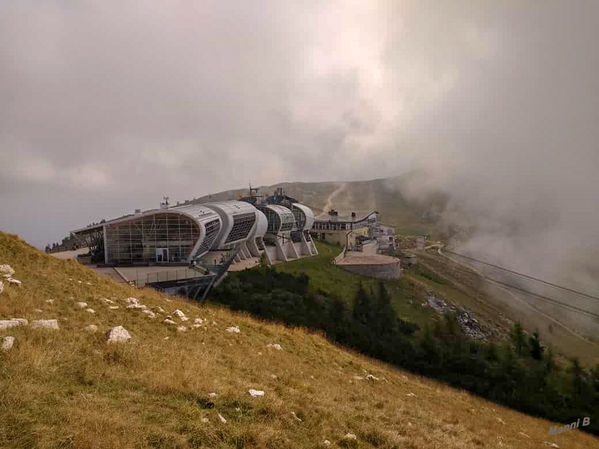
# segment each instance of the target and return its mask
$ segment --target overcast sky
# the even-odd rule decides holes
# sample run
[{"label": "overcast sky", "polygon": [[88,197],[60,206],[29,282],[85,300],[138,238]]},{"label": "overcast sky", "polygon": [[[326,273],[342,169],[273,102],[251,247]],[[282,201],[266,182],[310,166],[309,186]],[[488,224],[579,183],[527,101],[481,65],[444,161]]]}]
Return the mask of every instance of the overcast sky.
[{"label": "overcast sky", "polygon": [[537,235],[536,245],[557,258],[551,243],[558,237],[577,249],[599,249],[599,178],[599,2],[593,1],[331,1],[286,2],[282,1],[56,1],[0,0],[0,229],[18,234],[39,247],[58,239],[72,229],[103,217],[156,206],[165,193],[176,201],[244,185],[294,181],[354,180],[394,175],[425,166],[431,174],[411,193],[434,187],[451,193],[455,204],[477,215],[489,231],[511,232]]}]

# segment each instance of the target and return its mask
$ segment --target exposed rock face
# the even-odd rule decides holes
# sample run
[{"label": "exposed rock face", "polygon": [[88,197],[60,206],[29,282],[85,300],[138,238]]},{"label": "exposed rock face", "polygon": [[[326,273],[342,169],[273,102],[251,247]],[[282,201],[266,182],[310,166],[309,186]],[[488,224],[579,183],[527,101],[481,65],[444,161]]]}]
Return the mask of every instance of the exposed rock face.
[{"label": "exposed rock face", "polygon": [[487,336],[477,319],[472,317],[468,311],[454,306],[448,303],[444,299],[429,293],[426,304],[435,310],[439,314],[455,313],[458,322],[464,334],[470,337],[481,340],[486,340]]},{"label": "exposed rock face", "polygon": [[13,347],[15,340],[16,339],[12,336],[6,336],[2,338],[1,350],[7,351],[9,350]]},{"label": "exposed rock face", "polygon": [[107,334],[108,338],[107,343],[123,343],[128,342],[131,338],[131,336],[127,330],[122,326],[117,326],[110,329]]},{"label": "exposed rock face", "polygon": [[36,320],[32,321],[31,326],[34,328],[44,328],[54,330],[59,330],[59,326],[57,320],[55,319],[47,319],[45,320]]}]

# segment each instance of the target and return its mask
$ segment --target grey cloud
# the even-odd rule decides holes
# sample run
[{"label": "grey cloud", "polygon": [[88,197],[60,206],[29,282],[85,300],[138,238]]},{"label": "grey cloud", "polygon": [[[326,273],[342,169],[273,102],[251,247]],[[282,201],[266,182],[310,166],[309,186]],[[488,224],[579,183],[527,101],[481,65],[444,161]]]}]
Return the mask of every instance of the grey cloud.
[{"label": "grey cloud", "polygon": [[[599,131],[599,54],[594,47],[599,33],[599,6],[593,2],[427,2],[233,2],[209,1],[169,4],[158,2],[43,2],[31,1],[0,3],[0,174],[1,228],[18,233],[39,246],[56,239],[73,227],[139,207],[154,207],[164,193],[178,200],[253,183],[268,184],[283,181],[349,180],[388,176],[423,167],[427,174],[411,188],[415,197],[431,189],[447,191],[452,199],[445,215],[448,220],[465,217],[480,231],[468,246],[471,250],[492,249],[510,262],[517,254],[517,267],[552,276],[565,276],[563,266],[586,267],[566,275],[596,286],[597,265],[592,256],[599,246],[596,228],[599,218],[596,205]],[[555,263],[534,264],[540,254]]]}]

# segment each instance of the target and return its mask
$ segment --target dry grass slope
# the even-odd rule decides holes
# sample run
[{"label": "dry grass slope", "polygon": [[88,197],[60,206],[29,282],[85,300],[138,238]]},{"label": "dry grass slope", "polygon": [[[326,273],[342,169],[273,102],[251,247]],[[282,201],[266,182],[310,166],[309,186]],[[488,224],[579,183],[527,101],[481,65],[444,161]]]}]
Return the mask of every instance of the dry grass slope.
[{"label": "dry grass slope", "polygon": [[[0,262],[12,265],[24,286],[8,286],[0,296],[0,319],[19,317],[29,319],[58,318],[60,331],[21,327],[0,331],[2,335],[16,336],[15,348],[0,354],[0,447],[33,448],[196,448],[324,448],[327,439],[332,447],[389,448],[539,448],[552,441],[562,448],[599,448],[599,439],[577,431],[548,437],[548,421],[532,418],[338,348],[319,335],[260,321],[211,306],[204,307],[149,291],[116,284],[71,261],[51,258],[12,236],[0,233]],[[169,313],[178,308],[190,318],[187,332],[176,332],[176,326],[164,324],[160,307]],[[123,344],[106,344],[106,330],[121,324],[132,334],[131,342]],[[123,299],[131,296],[159,313],[154,320],[136,310],[126,309]],[[92,314],[76,306],[76,301],[84,301],[97,312]],[[265,390],[265,396],[253,398],[247,393],[250,388]],[[189,324],[198,316],[209,323],[193,329]],[[120,308],[112,311],[101,297],[113,300]],[[84,327],[95,323],[99,328],[98,333],[85,332]],[[241,333],[225,332],[228,326],[239,326]],[[343,440],[345,433],[355,433],[357,440]],[[284,351],[266,347],[270,343],[279,343]],[[381,380],[366,380],[367,373]]]}]

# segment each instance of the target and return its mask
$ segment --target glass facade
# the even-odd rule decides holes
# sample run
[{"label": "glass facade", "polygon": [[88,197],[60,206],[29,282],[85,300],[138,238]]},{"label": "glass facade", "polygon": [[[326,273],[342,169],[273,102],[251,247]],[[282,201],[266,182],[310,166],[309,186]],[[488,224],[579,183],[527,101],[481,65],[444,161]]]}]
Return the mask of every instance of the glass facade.
[{"label": "glass facade", "polygon": [[250,232],[256,220],[256,215],[253,211],[252,213],[238,214],[234,216],[233,225],[229,234],[226,239],[225,244],[237,241],[246,238]]},{"label": "glass facade", "polygon": [[165,263],[174,262],[185,262],[192,250],[200,235],[199,227],[192,219],[180,214],[166,213],[157,213],[122,223],[106,226],[106,247],[108,263],[125,264],[143,264],[151,262]]}]

